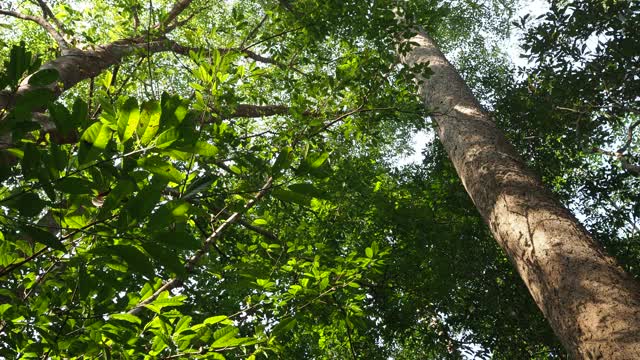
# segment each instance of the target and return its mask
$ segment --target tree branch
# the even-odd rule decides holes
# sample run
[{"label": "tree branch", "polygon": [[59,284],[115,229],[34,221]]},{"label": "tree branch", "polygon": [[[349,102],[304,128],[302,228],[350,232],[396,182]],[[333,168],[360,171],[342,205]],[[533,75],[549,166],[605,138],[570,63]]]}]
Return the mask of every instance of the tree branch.
[{"label": "tree branch", "polygon": [[630,146],[633,139],[633,133],[636,127],[640,126],[640,119],[630,125],[627,131],[627,138],[623,146],[616,151],[609,151],[602,149],[598,147],[593,148],[593,151],[596,152],[613,157],[619,160],[623,168],[633,175],[640,177],[640,165],[632,164],[628,158],[628,154],[625,154],[626,151]]},{"label": "tree branch", "polygon": [[[74,86],[81,81],[98,75],[111,66],[120,63],[123,58],[137,54],[141,56],[169,51],[184,55],[188,55],[190,51],[199,51],[199,49],[183,46],[172,40],[164,38],[160,38],[150,42],[146,42],[142,39],[129,39],[116,41],[93,49],[83,50],[73,48],[65,49],[60,57],[46,63],[39,69],[54,69],[58,71],[59,79],[54,83],[44,86],[33,86],[28,83],[28,77],[24,80],[15,93],[4,92],[0,94],[0,110],[12,108],[17,98],[25,95],[37,89],[48,88],[56,98],[64,91]],[[251,51],[226,48],[219,48],[220,53],[223,54],[234,51],[241,51],[248,57],[258,61],[285,67],[287,66],[269,58],[261,56]],[[59,81],[64,85],[62,87],[58,86]]]},{"label": "tree branch", "polygon": [[48,6],[44,0],[36,0],[37,4],[39,5],[42,10],[43,14],[43,17],[46,19],[48,16],[50,20],[51,19],[60,32],[69,34],[68,33],[65,28],[62,24],[53,13],[49,6]]},{"label": "tree branch", "polygon": [[47,21],[41,17],[23,14],[15,11],[0,9],[0,14],[9,16],[20,19],[34,22],[42,27],[56,42],[60,49],[66,49],[70,47],[68,43],[60,33]]},{"label": "tree branch", "polygon": [[235,118],[236,117],[244,117],[251,118],[267,116],[282,115],[286,115],[290,113],[290,107],[283,105],[260,105],[242,104],[238,104],[235,110],[229,117]]},{"label": "tree branch", "polygon": [[[255,226],[253,225],[247,221],[241,219],[237,221],[239,222],[238,223],[247,229],[261,235],[270,240],[278,242],[279,240],[277,236],[271,232],[261,227]],[[226,215],[230,214],[226,211],[227,210],[222,209],[214,209],[214,210]]]},{"label": "tree branch", "polygon": [[[209,247],[213,246],[222,233],[235,223],[239,221],[241,216],[253,207],[259,201],[264,197],[271,188],[273,183],[273,178],[269,177],[266,182],[256,195],[248,202],[244,205],[243,209],[232,214],[217,228],[213,232],[204,242],[202,246],[185,264],[185,270],[190,273],[194,268],[196,264],[208,251]],[[141,312],[145,305],[152,303],[162,292],[171,290],[181,285],[183,281],[178,278],[174,278],[168,281],[149,297],[138,303],[135,307],[127,312],[134,315]]]},{"label": "tree branch", "polygon": [[173,7],[164,19],[156,24],[154,27],[156,29],[173,29],[173,27],[168,27],[174,19],[175,19],[191,4],[192,0],[180,0],[175,3]]},{"label": "tree branch", "polygon": [[640,120],[639,120],[635,122],[628,128],[627,135],[627,139],[624,145],[616,152],[621,153],[622,153],[626,151],[631,144],[631,143],[633,139],[633,133],[635,129],[639,124],[640,126]]}]

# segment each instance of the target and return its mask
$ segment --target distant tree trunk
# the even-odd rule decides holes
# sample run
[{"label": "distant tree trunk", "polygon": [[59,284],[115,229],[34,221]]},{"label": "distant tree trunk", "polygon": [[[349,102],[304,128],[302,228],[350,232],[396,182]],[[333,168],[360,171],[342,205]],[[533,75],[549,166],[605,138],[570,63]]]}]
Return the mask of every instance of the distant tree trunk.
[{"label": "distant tree trunk", "polygon": [[437,121],[439,137],[472,200],[498,242],[517,269],[537,304],[572,358],[581,359],[640,359],[640,287],[591,237],[570,212],[545,189],[540,181],[524,164],[508,141],[476,100],[468,87],[431,38],[422,31],[409,40],[418,44],[401,60],[407,65],[429,62],[434,74],[420,85],[420,94],[426,107],[435,111],[433,117]]}]

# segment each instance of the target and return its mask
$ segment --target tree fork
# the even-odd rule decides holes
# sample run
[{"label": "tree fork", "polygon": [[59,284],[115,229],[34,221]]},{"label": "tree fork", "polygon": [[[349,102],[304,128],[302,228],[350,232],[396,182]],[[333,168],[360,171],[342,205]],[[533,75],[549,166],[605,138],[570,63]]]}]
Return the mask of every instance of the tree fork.
[{"label": "tree fork", "polygon": [[434,74],[428,78],[417,76],[417,80],[425,81],[419,86],[420,96],[426,107],[438,111],[433,117],[438,125],[438,135],[468,193],[493,235],[517,269],[538,306],[572,358],[581,359],[632,359],[640,355],[640,287],[592,238],[576,219],[543,185],[539,179],[526,166],[510,143],[477,101],[464,81],[438,48],[435,42],[422,30],[408,41],[419,44],[400,59],[407,66],[428,63]]}]

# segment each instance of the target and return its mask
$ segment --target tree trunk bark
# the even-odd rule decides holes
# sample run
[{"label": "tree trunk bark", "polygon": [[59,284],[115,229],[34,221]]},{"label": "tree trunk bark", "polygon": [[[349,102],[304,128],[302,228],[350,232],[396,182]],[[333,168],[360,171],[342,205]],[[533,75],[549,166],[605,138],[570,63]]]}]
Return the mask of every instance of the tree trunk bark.
[{"label": "tree trunk bark", "polygon": [[640,286],[604,252],[569,211],[544,188],[541,182],[524,164],[508,141],[474,97],[466,84],[429,36],[422,31],[408,41],[418,43],[408,54],[402,56],[403,63],[410,66],[428,62],[434,74],[420,84],[420,95],[426,107],[435,111],[433,117],[437,123],[439,137],[472,200],[497,241],[504,250],[524,281],[535,301],[572,358],[581,359],[640,359]]}]

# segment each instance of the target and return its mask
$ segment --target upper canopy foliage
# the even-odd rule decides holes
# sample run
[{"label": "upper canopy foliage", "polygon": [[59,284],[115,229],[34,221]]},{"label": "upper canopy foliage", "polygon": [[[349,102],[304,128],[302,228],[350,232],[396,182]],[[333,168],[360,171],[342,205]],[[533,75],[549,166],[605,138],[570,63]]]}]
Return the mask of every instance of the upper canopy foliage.
[{"label": "upper canopy foliage", "polygon": [[[542,54],[570,54],[572,39],[584,39],[590,21],[557,16],[567,9],[556,8],[524,38],[537,62],[526,85],[515,82],[503,56],[485,35],[506,36],[513,5],[509,2],[311,0],[285,1],[147,1],[128,0],[0,2],[3,69],[0,77],[1,177],[0,203],[0,356],[8,358],[266,358],[459,358],[465,354],[508,359],[561,357],[563,352],[512,268],[490,237],[437,142],[428,146],[423,164],[397,167],[397,159],[408,151],[412,132],[431,131],[427,112],[417,100],[411,74],[428,68],[406,69],[396,64],[397,40],[409,25],[399,25],[394,12],[438,35],[443,47],[455,52],[459,67],[532,161],[569,201],[580,183],[573,167],[601,171],[583,145],[604,147],[637,116],[630,108],[636,84],[637,57],[612,48],[638,51],[613,34],[588,65],[569,62],[562,72]],[[638,9],[622,1],[604,6],[608,13],[577,2],[576,9],[599,19],[622,12],[624,20],[603,25],[631,39],[627,28],[637,23]],[[545,111],[565,120],[559,107],[575,109],[577,103],[588,105],[575,141],[571,122],[547,121]],[[617,85],[598,89],[588,66],[609,69]],[[616,120],[603,125],[602,105],[612,98],[628,107],[611,114]],[[630,197],[632,181],[613,165],[624,181],[610,181],[607,189]],[[593,224],[624,217],[595,210]],[[548,32],[566,35],[566,42],[545,41]],[[603,231],[603,241],[620,242],[619,233]],[[633,252],[625,263],[633,269],[639,258]],[[612,202],[624,208],[628,199],[621,195]],[[561,88],[562,96],[541,91]]]}]

